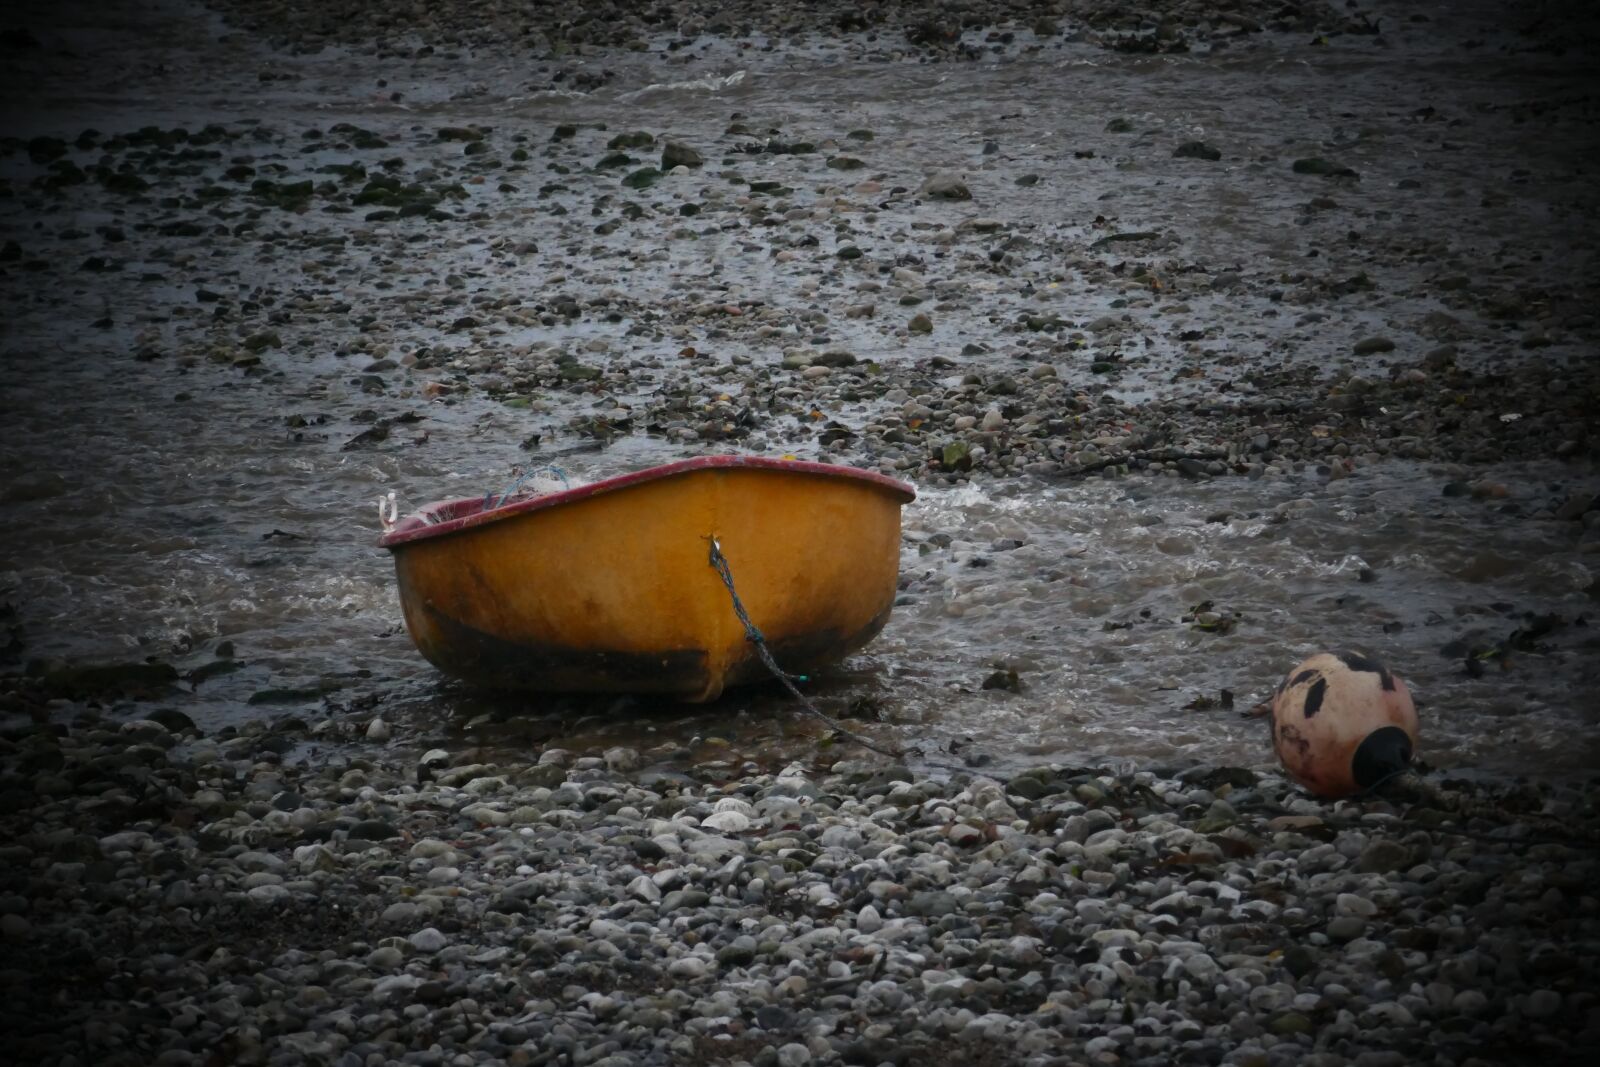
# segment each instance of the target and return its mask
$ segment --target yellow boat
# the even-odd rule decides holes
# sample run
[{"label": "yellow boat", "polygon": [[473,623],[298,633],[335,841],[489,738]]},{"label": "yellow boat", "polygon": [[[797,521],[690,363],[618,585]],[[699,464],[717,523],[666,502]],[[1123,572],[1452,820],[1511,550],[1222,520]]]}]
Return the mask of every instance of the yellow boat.
[{"label": "yellow boat", "polygon": [[432,503],[392,527],[379,542],[394,555],[404,617],[415,646],[439,669],[480,686],[557,692],[657,693],[692,702],[713,700],[727,687],[770,677],[714,561],[719,552],[750,621],[785,672],[809,672],[863,647],[885,626],[896,593],[901,507],[915,497],[913,487],[880,474],[813,462],[742,456],[713,456],[680,461],[544,495],[501,502],[479,498]]}]

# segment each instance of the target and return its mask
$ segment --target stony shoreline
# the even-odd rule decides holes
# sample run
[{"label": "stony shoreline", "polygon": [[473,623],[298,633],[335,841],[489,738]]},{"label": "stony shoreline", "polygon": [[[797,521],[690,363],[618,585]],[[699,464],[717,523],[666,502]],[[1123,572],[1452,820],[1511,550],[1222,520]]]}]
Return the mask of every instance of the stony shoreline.
[{"label": "stony shoreline", "polygon": [[523,48],[535,54],[643,50],[649,39],[675,33],[684,42],[703,35],[767,42],[800,43],[809,38],[858,35],[862,51],[890,48],[934,58],[974,58],[983,49],[967,35],[1007,42],[1020,31],[1039,41],[1084,39],[1111,50],[1142,53],[1180,52],[1263,31],[1311,34],[1374,34],[1378,27],[1363,10],[1322,0],[1237,0],[1223,4],[1200,0],[946,0],[935,3],[861,3],[833,0],[798,5],[770,0],[743,0],[733,3],[680,0],[644,4],[606,0],[576,8],[513,0],[479,3],[442,2],[378,9],[355,0],[275,0],[265,4],[207,0],[232,24],[262,35],[278,47],[303,52],[341,44],[380,54],[405,54],[417,47]]},{"label": "stony shoreline", "polygon": [[543,752],[535,762],[482,763],[471,753],[410,757],[369,745],[310,767],[283,760],[294,736],[258,725],[203,738],[178,715],[116,723],[83,708],[56,707],[56,726],[4,738],[4,998],[13,1048],[37,1064],[778,1064],[1245,1064],[1582,1063],[1600,1047],[1595,956],[1595,788],[1444,783],[1334,806],[1306,799],[1278,775],[1200,766],[1115,774],[1085,768],[1039,767],[1000,783],[980,776],[938,781],[875,758],[758,773],[725,764],[684,771],[642,768],[638,751]]}]

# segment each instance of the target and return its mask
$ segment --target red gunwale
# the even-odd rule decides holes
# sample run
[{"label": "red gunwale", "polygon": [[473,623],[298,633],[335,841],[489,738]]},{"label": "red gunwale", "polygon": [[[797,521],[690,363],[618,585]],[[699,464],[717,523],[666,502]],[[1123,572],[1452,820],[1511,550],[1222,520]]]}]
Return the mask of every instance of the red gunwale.
[{"label": "red gunwale", "polygon": [[[534,511],[558,506],[643,483],[695,471],[719,469],[761,469],[850,479],[863,482],[898,496],[903,504],[916,498],[913,486],[876,472],[819,462],[736,455],[695,457],[661,465],[552,493],[516,501],[483,511],[484,498],[461,498],[430,503],[403,519],[379,540],[380,547],[391,549],[421,540],[440,537]],[[440,522],[429,522],[424,515],[457,512],[456,517]]]}]

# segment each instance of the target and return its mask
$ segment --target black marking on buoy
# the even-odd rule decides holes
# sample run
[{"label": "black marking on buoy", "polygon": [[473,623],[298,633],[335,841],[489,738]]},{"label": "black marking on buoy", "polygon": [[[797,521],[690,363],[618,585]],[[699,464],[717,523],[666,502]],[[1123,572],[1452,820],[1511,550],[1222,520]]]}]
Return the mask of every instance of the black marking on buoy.
[{"label": "black marking on buoy", "polygon": [[1353,651],[1339,651],[1334,654],[1351,670],[1379,674],[1382,688],[1387,691],[1395,690],[1394,678],[1385,665],[1376,659]]},{"label": "black marking on buoy", "polygon": [[1311,746],[1310,741],[1301,734],[1298,729],[1287,723],[1282,725],[1280,734],[1282,743],[1293,747],[1298,754],[1299,759],[1304,760],[1309,756]]},{"label": "black marking on buoy", "polygon": [[1308,719],[1314,716],[1320,709],[1327,690],[1327,679],[1320,678],[1308,689],[1304,705],[1304,717]]}]

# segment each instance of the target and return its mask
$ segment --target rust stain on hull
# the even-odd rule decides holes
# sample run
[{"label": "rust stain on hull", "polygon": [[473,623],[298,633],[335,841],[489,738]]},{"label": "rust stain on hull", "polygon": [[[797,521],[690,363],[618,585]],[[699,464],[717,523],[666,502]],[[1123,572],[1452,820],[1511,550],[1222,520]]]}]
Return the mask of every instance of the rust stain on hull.
[{"label": "rust stain on hull", "polygon": [[[711,657],[706,649],[674,649],[648,653],[547,644],[513,643],[478,630],[429,609],[433,626],[446,637],[435,665],[449,674],[468,679],[485,688],[561,692],[646,693],[672,695],[691,703],[715,700],[726,687],[764,682],[773,678],[753,646],[718,679],[710,670]],[[886,610],[853,635],[830,631],[767,642],[779,666],[792,674],[804,673],[830,664],[869,643],[889,620]]]}]

